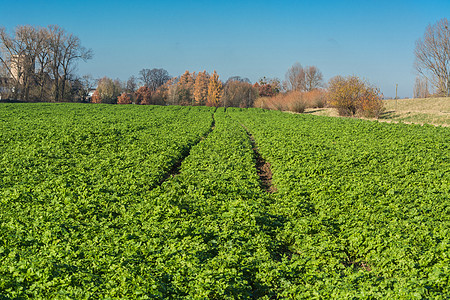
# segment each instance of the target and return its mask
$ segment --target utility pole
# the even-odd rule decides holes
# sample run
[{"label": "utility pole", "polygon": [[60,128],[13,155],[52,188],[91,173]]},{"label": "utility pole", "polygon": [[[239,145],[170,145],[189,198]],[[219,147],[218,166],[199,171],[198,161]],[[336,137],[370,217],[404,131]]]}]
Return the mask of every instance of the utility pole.
[{"label": "utility pole", "polygon": [[396,94],[395,99],[396,103],[395,104],[395,109],[397,112],[398,102],[398,92],[397,94],[398,90],[398,84],[396,84]]}]

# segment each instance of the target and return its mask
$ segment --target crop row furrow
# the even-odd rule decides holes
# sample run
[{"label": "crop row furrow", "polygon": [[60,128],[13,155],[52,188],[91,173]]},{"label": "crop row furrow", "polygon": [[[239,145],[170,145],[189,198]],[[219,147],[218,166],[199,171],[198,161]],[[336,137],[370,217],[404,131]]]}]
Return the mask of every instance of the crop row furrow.
[{"label": "crop row furrow", "polygon": [[[267,213],[267,204],[271,201],[260,187],[259,179],[254,166],[252,146],[245,132],[239,124],[226,115],[222,108],[215,113],[215,129],[205,140],[193,147],[189,155],[183,162],[179,175],[167,181],[130,209],[133,215],[128,222],[132,224],[128,230],[132,230],[136,240],[146,243],[146,253],[143,257],[147,264],[140,264],[154,281],[152,289],[147,282],[148,278],[140,283],[151,295],[158,295],[162,298],[183,298],[188,296],[192,298],[257,298],[264,295],[275,295],[274,287],[279,283],[281,270],[273,274],[281,263],[278,249],[283,247],[273,238],[279,225],[277,217]],[[140,245],[134,249],[138,254],[141,250]]]},{"label": "crop row furrow", "polygon": [[215,127],[215,123],[214,114],[212,116],[212,120],[210,128],[203,136],[194,143],[187,148],[182,154],[182,156],[177,159],[172,165],[169,170],[160,180],[158,184],[159,185],[160,185],[167,180],[172,177],[173,177],[177,176],[180,172],[180,168],[183,162],[190,154],[192,147],[208,137],[209,134],[213,131]]},{"label": "crop row furrow", "polygon": [[[0,179],[0,294],[12,298],[30,297],[35,298],[52,298],[59,297],[82,298],[96,297],[122,288],[109,284],[107,275],[114,282],[119,265],[128,265],[139,259],[139,255],[125,259],[129,243],[133,243],[133,237],[127,227],[130,210],[158,185],[160,180],[180,157],[210,131],[213,109],[209,108],[153,107],[117,107],[105,105],[87,106],[74,104],[46,105],[5,105],[1,107],[4,122],[0,124]],[[138,275],[134,272],[132,277],[127,277],[127,286]]]},{"label": "crop row furrow", "polygon": [[273,193],[277,191],[276,186],[272,182],[272,173],[270,163],[265,160],[261,155],[259,151],[258,147],[254,138],[250,131],[242,124],[240,124],[244,129],[249,139],[252,146],[252,149],[254,153],[255,165],[256,170],[260,180],[261,188],[269,193]]},{"label": "crop row furrow", "polygon": [[[255,109],[161,106],[54,104],[0,104],[1,121],[0,126],[0,298],[11,299],[97,298],[120,299],[403,299],[445,299],[450,293],[450,159],[450,133],[448,128],[379,123],[353,119],[318,117]],[[269,165],[272,176],[262,170]]]},{"label": "crop row furrow", "polygon": [[271,212],[286,219],[277,237],[281,243],[286,243],[293,254],[291,263],[302,266],[302,270],[286,292],[304,297],[339,298],[411,298],[412,293],[420,298],[433,298],[449,294],[450,224],[450,162],[448,158],[450,139],[448,128],[379,123],[353,119],[342,119],[289,114],[260,110],[227,109],[230,115],[249,128],[258,144],[261,155],[272,164],[273,179],[278,189]]}]

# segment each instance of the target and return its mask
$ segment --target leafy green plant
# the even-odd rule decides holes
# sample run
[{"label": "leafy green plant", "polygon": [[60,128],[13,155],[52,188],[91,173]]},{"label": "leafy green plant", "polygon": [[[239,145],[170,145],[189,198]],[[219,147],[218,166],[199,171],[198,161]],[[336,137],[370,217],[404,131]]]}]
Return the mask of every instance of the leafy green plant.
[{"label": "leafy green plant", "polygon": [[[1,104],[0,110],[0,298],[19,298],[201,299],[205,298],[228,299],[278,298],[323,299],[380,299],[445,298],[449,293],[449,167],[448,152],[450,138],[448,128],[377,123],[361,120],[298,115],[255,109],[161,106],[53,104]],[[271,164],[276,193],[269,194],[262,189],[257,173],[252,145],[244,127],[252,134],[262,157]],[[177,173],[171,173],[174,165],[180,165]]]},{"label": "leafy green plant", "polygon": [[270,213],[286,220],[277,237],[277,241],[288,246],[286,253],[290,253],[288,266],[302,266],[302,271],[289,279],[290,284],[281,292],[285,297],[316,298],[434,298],[450,293],[444,282],[448,282],[450,275],[447,265],[450,261],[446,253],[449,249],[448,224],[450,168],[448,153],[450,137],[448,128],[380,123],[361,120],[286,114],[274,111],[227,109],[229,114],[248,128],[258,143],[259,152],[272,165],[273,181],[278,189]]}]

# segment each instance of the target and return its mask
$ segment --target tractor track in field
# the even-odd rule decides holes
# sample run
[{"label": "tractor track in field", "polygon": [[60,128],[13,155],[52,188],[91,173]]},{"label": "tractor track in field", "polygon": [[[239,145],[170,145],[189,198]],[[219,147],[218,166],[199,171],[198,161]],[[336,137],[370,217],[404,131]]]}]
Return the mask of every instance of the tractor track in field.
[{"label": "tractor track in field", "polygon": [[183,162],[190,154],[191,149],[202,141],[206,139],[213,131],[215,128],[215,123],[214,114],[213,112],[211,126],[207,133],[201,137],[198,141],[190,146],[189,147],[184,153],[181,158],[180,158],[176,161],[174,163],[170,169],[161,179],[156,186],[160,186],[166,181],[171,178],[175,177],[180,174],[180,169]]},{"label": "tractor track in field", "polygon": [[259,152],[259,149],[256,143],[255,139],[249,130],[242,124],[241,124],[249,138],[254,154],[255,162],[255,166],[257,170],[257,173],[260,179],[261,187],[264,190],[268,193],[273,193],[277,192],[277,188],[272,182],[272,174],[271,167],[270,163],[265,160],[264,159]]}]

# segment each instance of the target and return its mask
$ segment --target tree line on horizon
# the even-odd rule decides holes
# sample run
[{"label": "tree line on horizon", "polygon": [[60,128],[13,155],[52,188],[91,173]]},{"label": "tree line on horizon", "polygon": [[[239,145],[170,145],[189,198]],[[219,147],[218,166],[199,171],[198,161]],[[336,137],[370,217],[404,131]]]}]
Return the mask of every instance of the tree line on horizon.
[{"label": "tree line on horizon", "polygon": [[[133,76],[124,82],[106,77],[95,79],[90,75],[79,76],[75,71],[78,62],[92,59],[93,51],[82,46],[79,38],[56,25],[45,27],[35,27],[28,25],[19,25],[10,33],[4,28],[0,28],[0,99],[7,99],[29,101],[116,103],[121,104],[196,105],[250,107],[257,107],[302,112],[307,107],[335,106],[342,115],[354,115],[368,108],[379,114],[382,95],[377,88],[355,76],[337,76],[332,78],[325,85],[321,71],[315,66],[303,66],[297,62],[286,72],[285,80],[263,77],[253,84],[246,78],[234,76],[225,81],[220,80],[216,70],[211,75],[205,71],[193,72],[187,70],[184,74],[173,77],[163,68],[142,69],[137,77]],[[450,29],[445,18],[426,28],[424,36],[416,42],[414,66],[418,74],[414,86],[414,97],[450,96]]]},{"label": "tree line on horizon", "polygon": [[92,102],[96,103],[123,104],[166,105],[182,105],[235,106],[233,93],[239,92],[241,97],[243,93],[248,97],[240,102],[237,106],[250,107],[252,99],[257,95],[251,84],[239,77],[235,77],[224,83],[220,80],[216,70],[211,75],[205,71],[199,72],[193,72],[187,71],[182,75],[172,78],[166,70],[154,68],[155,69],[142,69],[139,73],[139,77],[131,76],[125,83],[119,80],[115,80],[105,77],[99,80],[97,88],[92,96]]},{"label": "tree line on horizon", "polygon": [[223,83],[215,70],[211,75],[205,71],[199,72],[186,72],[180,76],[172,77],[163,68],[141,69],[138,77],[132,76],[125,82],[108,78],[95,79],[90,75],[79,76],[76,72],[77,62],[91,60],[93,51],[82,46],[80,39],[57,25],[42,27],[27,25],[19,25],[10,33],[4,28],[0,28],[0,99],[27,101],[74,102],[116,103],[199,105],[252,107],[258,97],[272,97],[282,92],[316,89],[322,86],[322,75],[316,66],[303,68],[297,63],[286,73],[286,81],[282,83],[280,79],[263,77],[253,85],[247,78],[233,76]]},{"label": "tree line on horizon", "polygon": [[186,71],[181,76],[171,77],[165,69],[141,69],[138,77],[132,76],[125,82],[105,77],[99,80],[97,88],[92,97],[92,102],[97,103],[140,104],[199,105],[216,106],[253,107],[256,100],[261,97],[273,97],[281,93],[288,93],[292,91],[309,92],[323,87],[323,75],[315,65],[304,68],[297,62],[286,72],[286,79],[283,83],[277,78],[262,78],[253,84],[249,79],[234,75],[224,82],[220,80],[215,69],[211,75],[207,71],[195,72]]}]

